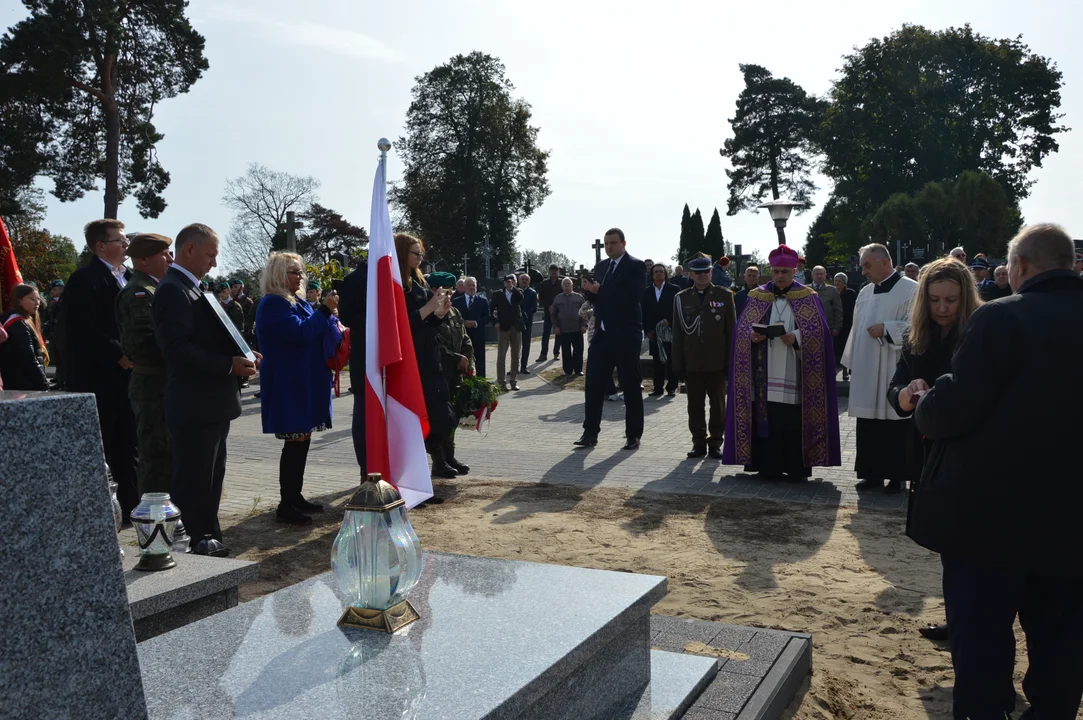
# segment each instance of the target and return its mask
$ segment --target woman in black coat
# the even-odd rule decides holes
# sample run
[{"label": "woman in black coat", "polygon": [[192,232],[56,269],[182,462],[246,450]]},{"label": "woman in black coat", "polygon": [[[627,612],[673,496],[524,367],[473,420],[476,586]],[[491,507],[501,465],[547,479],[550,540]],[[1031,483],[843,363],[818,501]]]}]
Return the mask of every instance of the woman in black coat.
[{"label": "woman in black coat", "polygon": [[[836,365],[840,364],[842,355],[845,349],[846,344],[853,325],[854,311],[857,298],[857,292],[847,286],[848,278],[846,274],[839,272],[834,277],[834,284],[842,303],[844,315],[844,323],[839,335],[835,340],[834,346],[836,357]],[[843,368],[844,379],[848,379],[849,371]]]},{"label": "woman in black coat", "polygon": [[457,420],[452,409],[450,392],[443,372],[438,329],[450,309],[450,294],[444,292],[432,293],[419,269],[424,253],[420,239],[407,234],[398,234],[394,237],[405,295],[406,309],[409,317],[417,361],[431,431],[426,438],[426,447],[432,459],[432,476],[453,479],[459,475],[446,461],[443,452],[445,440],[454,428]]},{"label": "woman in black coat", "polygon": [[[931,387],[940,376],[951,372],[951,362],[957,343],[970,316],[981,303],[970,271],[959,261],[949,257],[929,264],[922,273],[911,314],[911,328],[887,394],[888,401],[899,415],[905,417],[912,415],[920,396]],[[923,439],[915,427],[903,460],[911,467],[911,477],[919,478],[931,442]],[[948,640],[947,624],[920,628],[921,635],[934,640]],[[919,483],[911,482],[909,499],[911,506]]]},{"label": "woman in black coat", "polygon": [[13,291],[14,309],[0,321],[9,338],[0,345],[0,375],[3,379],[3,388],[8,390],[48,391],[50,386],[44,369],[48,361],[48,353],[41,334],[38,316],[40,297],[36,288],[28,284],[18,284]]}]

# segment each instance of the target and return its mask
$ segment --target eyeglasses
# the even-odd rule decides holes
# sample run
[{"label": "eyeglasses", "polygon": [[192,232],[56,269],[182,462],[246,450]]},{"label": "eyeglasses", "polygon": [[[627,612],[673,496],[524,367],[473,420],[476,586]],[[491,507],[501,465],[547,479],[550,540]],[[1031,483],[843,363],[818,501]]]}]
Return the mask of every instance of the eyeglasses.
[{"label": "eyeglasses", "polygon": [[303,276],[304,272],[302,270],[290,269],[292,270],[287,270],[286,274],[290,275],[299,276]]},{"label": "eyeglasses", "polygon": [[120,243],[126,246],[130,244],[130,241],[127,236],[121,236],[121,237],[109,240],[99,241],[107,244],[116,243]]},{"label": "eyeglasses", "polygon": [[420,259],[424,259],[424,253],[422,253],[418,251],[411,251],[413,250],[407,252],[410,252],[408,253]]}]

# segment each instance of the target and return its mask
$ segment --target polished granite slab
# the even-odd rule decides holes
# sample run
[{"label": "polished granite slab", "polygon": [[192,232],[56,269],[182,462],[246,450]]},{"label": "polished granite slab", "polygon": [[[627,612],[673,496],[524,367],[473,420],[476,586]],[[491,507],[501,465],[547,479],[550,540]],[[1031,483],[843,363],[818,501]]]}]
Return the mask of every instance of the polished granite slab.
[{"label": "polished granite slab", "polygon": [[66,718],[73,717],[142,718],[147,712],[139,676],[139,667],[109,495],[94,396],[85,394],[9,392],[0,392],[0,535],[0,607],[3,611],[0,638],[0,717]]},{"label": "polished granite slab", "polygon": [[718,672],[718,662],[713,658],[651,649],[650,653],[651,665],[651,683],[641,697],[632,716],[632,720],[674,720],[681,718],[705,687],[709,685]]},{"label": "polished granite slab", "polygon": [[139,559],[138,548],[128,548],[122,562],[129,606],[138,641],[142,641],[238,605],[238,585],[257,579],[259,564],[250,561],[202,556],[189,553],[177,553],[173,555],[177,567],[157,572],[138,571],[133,569]]},{"label": "polished granite slab", "polygon": [[[143,680],[152,718],[326,718],[448,720],[467,718],[608,718],[633,709],[626,704],[641,697],[649,679],[649,609],[665,594],[666,578],[428,552],[422,580],[409,596],[422,619],[391,636],[369,631],[340,630],[335,624],[345,605],[328,573],[138,644]],[[605,665],[610,671],[600,686],[590,670]]]}]

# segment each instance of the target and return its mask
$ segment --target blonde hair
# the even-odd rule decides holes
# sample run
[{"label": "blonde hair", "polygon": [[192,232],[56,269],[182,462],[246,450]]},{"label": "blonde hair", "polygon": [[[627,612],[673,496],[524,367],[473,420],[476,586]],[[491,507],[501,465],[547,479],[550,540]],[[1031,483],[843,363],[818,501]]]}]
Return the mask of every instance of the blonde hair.
[{"label": "blonde hair", "polygon": [[289,278],[287,272],[292,263],[299,264],[303,274],[304,270],[303,260],[299,254],[288,252],[272,252],[268,258],[261,276],[261,290],[263,295],[275,295],[285,298],[291,305],[296,303],[298,299],[305,297],[299,293],[294,293],[289,290]]},{"label": "blonde hair", "polygon": [[928,295],[930,284],[945,281],[951,281],[959,285],[961,293],[959,310],[954,329],[956,343],[961,338],[962,332],[970,316],[982,303],[979,297],[972,274],[964,264],[951,256],[933,261],[923,267],[911,313],[911,326],[908,338],[911,353],[915,355],[923,355],[932,347],[937,327],[931,316]]}]

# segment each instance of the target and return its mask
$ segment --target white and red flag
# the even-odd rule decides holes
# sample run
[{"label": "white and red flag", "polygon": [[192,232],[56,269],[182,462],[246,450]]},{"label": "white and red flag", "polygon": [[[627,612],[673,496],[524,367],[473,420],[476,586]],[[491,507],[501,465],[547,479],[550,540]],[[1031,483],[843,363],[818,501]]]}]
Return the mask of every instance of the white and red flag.
[{"label": "white and red flag", "polygon": [[396,488],[410,509],[434,495],[423,441],[430,430],[406,306],[403,285],[391,227],[386,195],[386,155],[377,168],[372,197],[367,281],[366,354],[366,427],[368,473],[377,472]]}]

